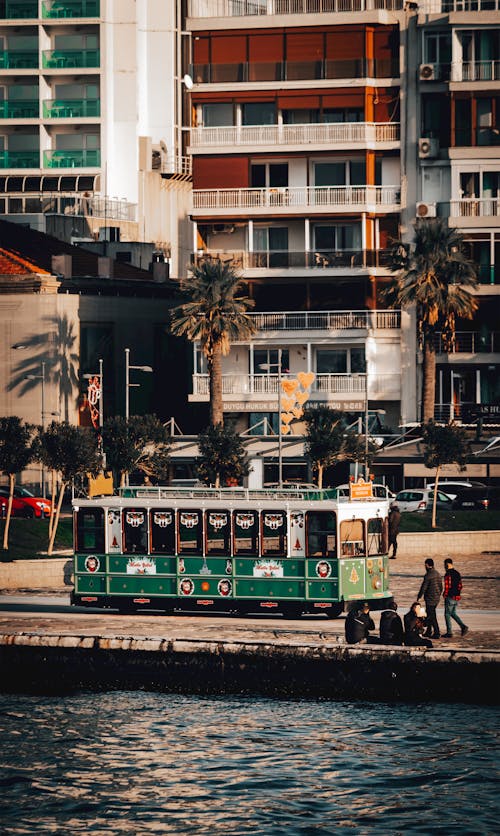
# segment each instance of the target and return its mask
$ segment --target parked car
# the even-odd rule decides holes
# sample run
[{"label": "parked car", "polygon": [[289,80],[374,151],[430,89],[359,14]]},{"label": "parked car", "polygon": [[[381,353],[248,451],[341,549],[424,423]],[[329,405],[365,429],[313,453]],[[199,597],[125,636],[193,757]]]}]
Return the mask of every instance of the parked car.
[{"label": "parked car", "polygon": [[[490,503],[490,491],[488,487],[479,481],[458,481],[447,481],[439,482],[438,487],[449,495],[452,499],[457,510],[488,510]],[[433,487],[433,484],[428,487]]]},{"label": "parked car", "polygon": [[[14,516],[25,517],[34,517],[38,518],[50,516],[52,504],[51,500],[33,495],[30,491],[20,486],[14,486],[12,512]],[[8,486],[0,486],[0,503],[2,506],[2,514],[5,515],[6,511],[3,510],[4,501],[5,499],[5,508],[7,507],[9,492]]]},{"label": "parked car", "polygon": [[[390,499],[394,499],[395,495],[386,485],[374,483],[372,485],[373,496],[377,498]],[[338,499],[349,499],[349,493],[350,483],[336,486],[335,489],[338,493]]]},{"label": "parked car", "polygon": [[[432,509],[434,494],[433,488],[417,488],[415,489],[409,489],[398,492],[396,496],[395,500],[401,512],[422,512]],[[442,510],[451,511],[453,508],[453,500],[446,494],[438,489],[437,496],[437,509]]]}]

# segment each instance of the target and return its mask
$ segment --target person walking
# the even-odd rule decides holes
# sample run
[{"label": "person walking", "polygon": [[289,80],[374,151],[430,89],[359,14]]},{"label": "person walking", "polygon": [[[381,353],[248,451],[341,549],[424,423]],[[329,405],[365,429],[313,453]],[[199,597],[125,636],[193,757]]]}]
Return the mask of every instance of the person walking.
[{"label": "person walking", "polygon": [[436,614],[436,608],[440,600],[443,589],[443,583],[440,575],[434,567],[434,562],[432,558],[426,558],[425,565],[426,573],[422,582],[417,598],[418,603],[423,597],[427,615],[427,629],[424,635],[429,638],[440,639],[440,630]]},{"label": "person walking", "polygon": [[388,645],[403,645],[403,627],[401,619],[397,612],[397,603],[393,601],[389,608],[382,611],[380,619],[380,643]]},{"label": "person walking", "polygon": [[425,619],[422,617],[420,603],[414,602],[411,606],[409,611],[404,615],[404,642],[406,646],[420,646],[432,648],[432,642],[423,636],[423,632],[425,627]]},{"label": "person walking", "polygon": [[397,549],[397,539],[399,531],[401,516],[397,503],[393,502],[390,507],[388,518],[389,534],[389,550],[392,545],[393,552],[389,559],[396,559]]},{"label": "person walking", "polygon": [[452,619],[458,624],[461,630],[461,635],[465,636],[469,629],[457,614],[457,607],[461,597],[461,592],[463,587],[461,575],[453,566],[453,560],[447,557],[444,561],[445,574],[444,577],[444,588],[443,595],[445,607],[445,618],[447,631],[442,638],[452,638]]},{"label": "person walking", "polygon": [[350,610],[346,618],[345,625],[345,636],[346,640],[349,644],[364,643],[376,643],[369,635],[369,631],[375,629],[375,625],[370,615],[369,603],[365,602],[361,607],[354,608]]}]

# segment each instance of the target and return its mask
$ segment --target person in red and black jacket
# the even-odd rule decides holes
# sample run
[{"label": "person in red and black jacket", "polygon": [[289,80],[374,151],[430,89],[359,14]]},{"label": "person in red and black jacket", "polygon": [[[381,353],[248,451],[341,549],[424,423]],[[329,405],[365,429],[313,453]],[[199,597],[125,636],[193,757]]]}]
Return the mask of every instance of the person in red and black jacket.
[{"label": "person in red and black jacket", "polygon": [[465,636],[469,629],[463,622],[456,612],[462,589],[462,581],[460,573],[453,567],[453,561],[450,557],[444,560],[445,571],[444,580],[444,589],[443,593],[445,608],[445,618],[447,631],[443,638],[452,638],[452,627],[451,618],[461,627],[461,635]]}]

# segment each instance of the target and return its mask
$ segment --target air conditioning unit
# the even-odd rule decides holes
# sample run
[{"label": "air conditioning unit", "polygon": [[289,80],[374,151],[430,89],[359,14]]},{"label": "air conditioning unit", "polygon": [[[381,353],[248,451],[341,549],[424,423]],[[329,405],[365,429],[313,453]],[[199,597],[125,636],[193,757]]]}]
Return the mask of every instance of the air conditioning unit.
[{"label": "air conditioning unit", "polygon": [[439,153],[439,142],[436,138],[431,138],[421,137],[418,142],[418,152],[419,158],[423,159],[428,158],[436,158]]},{"label": "air conditioning unit", "polygon": [[416,214],[417,218],[429,218],[436,217],[436,203],[418,202],[416,205]]},{"label": "air conditioning unit", "polygon": [[434,81],[439,80],[439,65],[435,64],[421,64],[419,68],[419,77],[420,81]]}]

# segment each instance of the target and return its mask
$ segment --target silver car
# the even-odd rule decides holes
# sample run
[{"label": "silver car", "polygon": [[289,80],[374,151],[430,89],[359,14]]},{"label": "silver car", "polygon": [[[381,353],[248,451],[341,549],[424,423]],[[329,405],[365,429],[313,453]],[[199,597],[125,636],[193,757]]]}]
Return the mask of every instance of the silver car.
[{"label": "silver car", "polygon": [[[396,496],[395,501],[401,512],[422,512],[432,509],[434,494],[433,488],[417,488],[413,489],[406,489],[399,492]],[[438,489],[437,498],[437,508],[441,510],[452,510],[453,501],[449,496]]]}]

